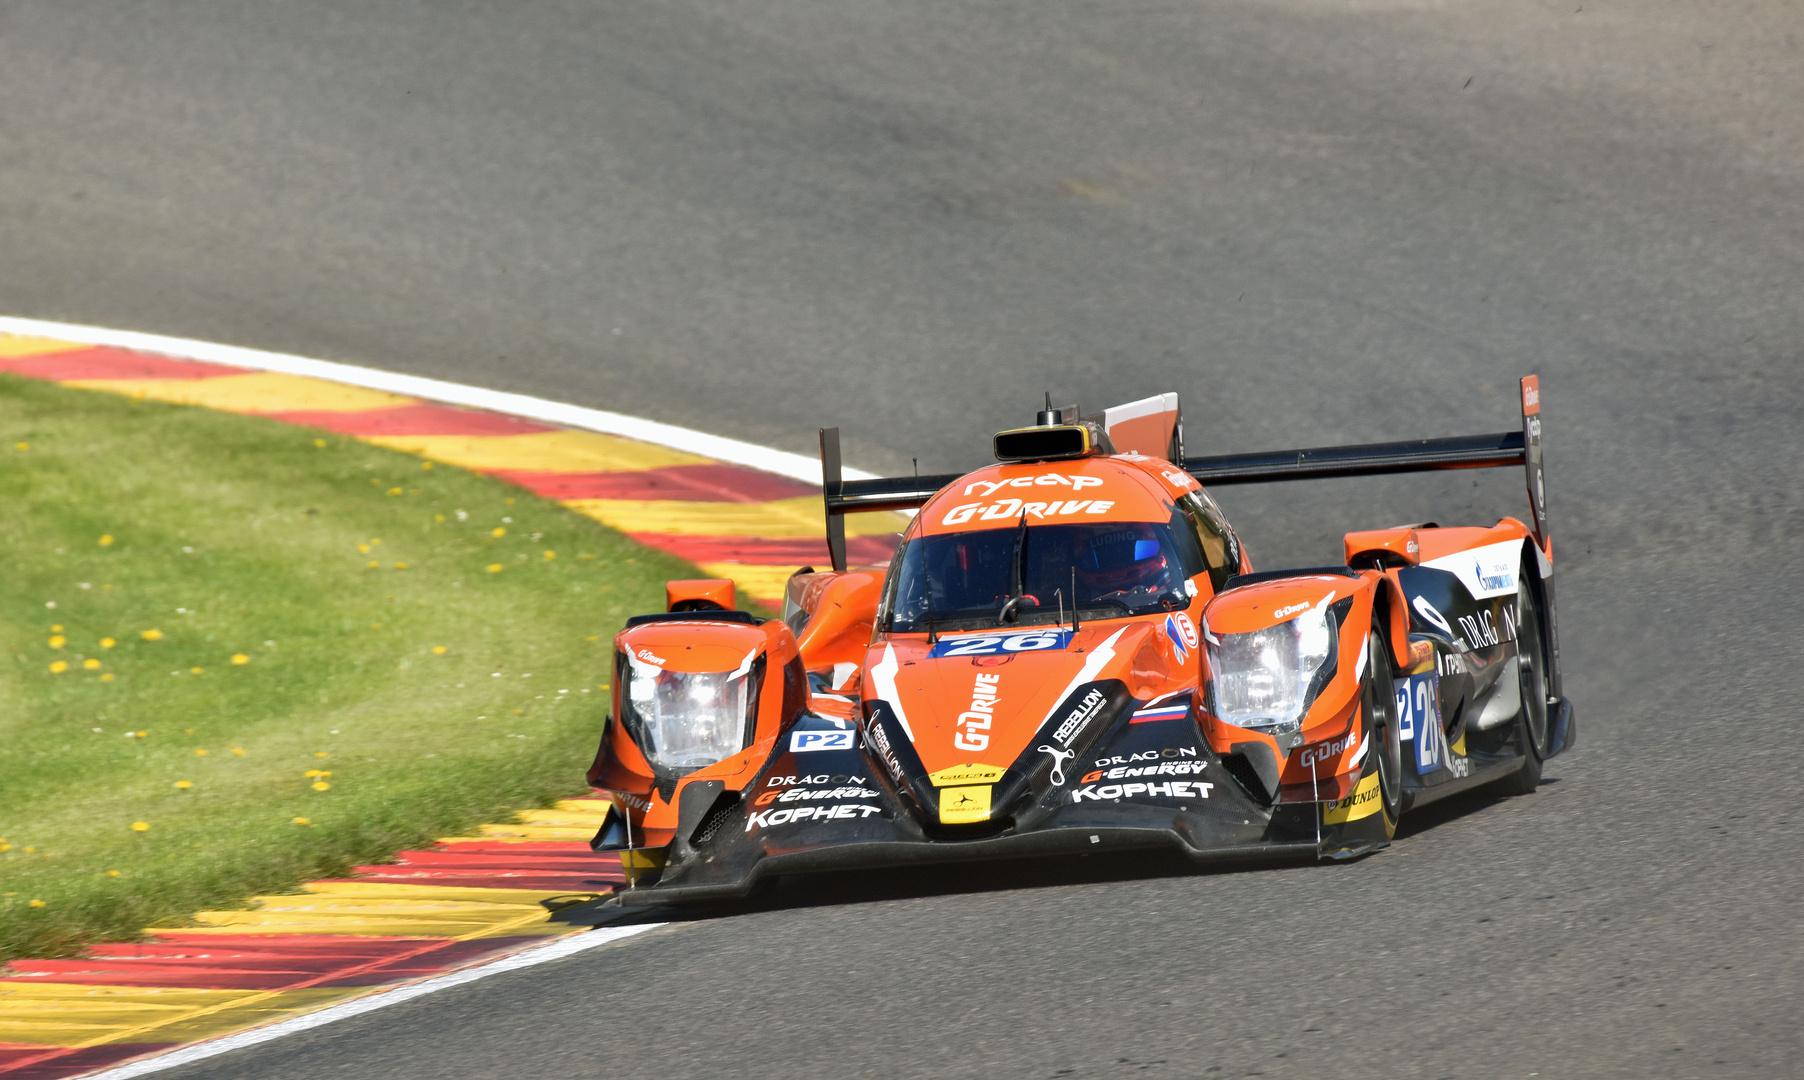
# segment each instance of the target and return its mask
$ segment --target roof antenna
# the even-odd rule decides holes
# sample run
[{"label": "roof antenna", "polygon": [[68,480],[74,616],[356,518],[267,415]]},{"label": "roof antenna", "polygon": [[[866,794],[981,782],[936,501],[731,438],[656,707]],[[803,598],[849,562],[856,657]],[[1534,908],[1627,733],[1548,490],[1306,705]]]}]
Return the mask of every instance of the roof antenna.
[{"label": "roof antenna", "polygon": [[1045,408],[1036,415],[1036,426],[1047,426],[1059,423],[1059,414],[1052,408],[1050,394],[1048,390],[1045,395]]},{"label": "roof antenna", "polygon": [[910,459],[913,464],[914,475],[917,479],[919,477],[918,464],[918,457]]}]

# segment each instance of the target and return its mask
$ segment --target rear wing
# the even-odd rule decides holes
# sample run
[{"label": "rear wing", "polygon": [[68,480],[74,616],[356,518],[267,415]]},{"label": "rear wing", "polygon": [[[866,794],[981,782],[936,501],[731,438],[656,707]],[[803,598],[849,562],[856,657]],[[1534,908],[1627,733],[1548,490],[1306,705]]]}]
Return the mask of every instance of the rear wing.
[{"label": "rear wing", "polygon": [[[1169,400],[1169,432],[1171,453],[1182,458],[1182,468],[1205,486],[1215,486],[1460,469],[1524,467],[1536,539],[1545,547],[1548,529],[1542,456],[1538,375],[1520,379],[1521,430],[1493,434],[1219,456],[1184,457],[1175,395],[1163,395],[1148,402]],[[864,480],[844,480],[837,427],[820,430],[824,498],[829,551],[835,570],[846,570],[844,514],[915,509],[963,477],[963,473]],[[1133,411],[1132,419],[1163,409],[1138,412],[1141,402],[1104,412]]]}]

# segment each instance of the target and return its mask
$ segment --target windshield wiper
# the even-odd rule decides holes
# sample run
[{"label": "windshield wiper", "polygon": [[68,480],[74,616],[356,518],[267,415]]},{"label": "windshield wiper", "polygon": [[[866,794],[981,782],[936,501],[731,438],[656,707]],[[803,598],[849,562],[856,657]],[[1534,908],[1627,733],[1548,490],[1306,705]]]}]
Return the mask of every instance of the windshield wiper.
[{"label": "windshield wiper", "polygon": [[1016,609],[1024,595],[1024,578],[1028,531],[1027,512],[1023,510],[1016,535],[1011,570],[1010,598],[998,614],[999,621],[1010,622],[1018,621],[1019,616]]}]

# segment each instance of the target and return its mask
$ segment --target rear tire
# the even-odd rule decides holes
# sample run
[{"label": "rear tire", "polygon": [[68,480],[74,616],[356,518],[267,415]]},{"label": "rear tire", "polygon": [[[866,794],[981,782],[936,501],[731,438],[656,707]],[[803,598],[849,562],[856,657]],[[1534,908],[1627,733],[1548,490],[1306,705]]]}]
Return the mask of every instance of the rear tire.
[{"label": "rear tire", "polygon": [[1546,651],[1541,632],[1541,620],[1532,590],[1528,586],[1527,569],[1525,565],[1519,575],[1517,619],[1518,677],[1520,681],[1521,706],[1516,723],[1518,742],[1525,757],[1521,770],[1495,785],[1505,795],[1531,795],[1538,787],[1549,736],[1548,711],[1546,687]]}]

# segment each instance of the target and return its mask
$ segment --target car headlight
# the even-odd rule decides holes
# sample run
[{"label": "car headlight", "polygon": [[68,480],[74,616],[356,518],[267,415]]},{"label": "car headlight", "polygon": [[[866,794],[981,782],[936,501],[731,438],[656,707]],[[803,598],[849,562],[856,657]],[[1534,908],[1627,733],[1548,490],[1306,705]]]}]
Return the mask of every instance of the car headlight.
[{"label": "car headlight", "polygon": [[761,686],[763,655],[748,656],[739,669],[731,672],[676,672],[641,662],[628,654],[631,664],[623,713],[632,736],[653,766],[662,771],[683,774],[718,762],[745,748]]},{"label": "car headlight", "polygon": [[1325,603],[1293,619],[1262,630],[1247,633],[1210,635],[1206,645],[1214,678],[1214,711],[1217,718],[1230,725],[1261,731],[1276,736],[1298,732],[1303,713],[1335,669],[1338,633],[1337,621]]}]

